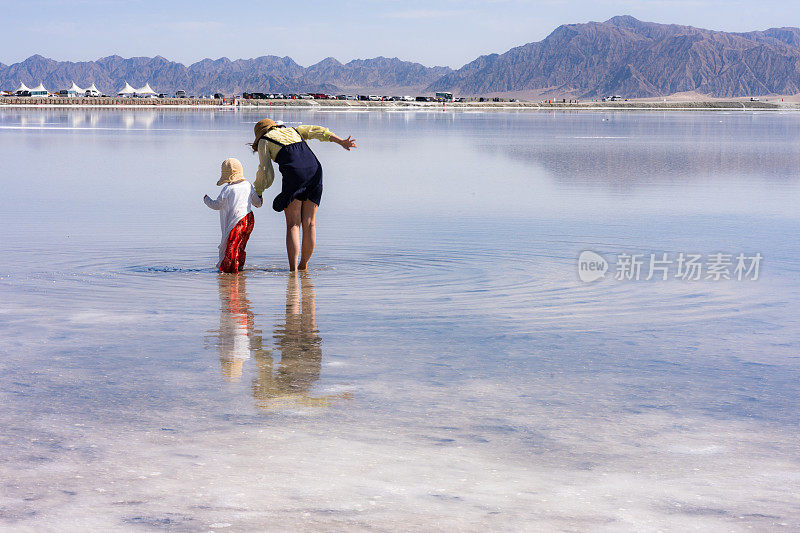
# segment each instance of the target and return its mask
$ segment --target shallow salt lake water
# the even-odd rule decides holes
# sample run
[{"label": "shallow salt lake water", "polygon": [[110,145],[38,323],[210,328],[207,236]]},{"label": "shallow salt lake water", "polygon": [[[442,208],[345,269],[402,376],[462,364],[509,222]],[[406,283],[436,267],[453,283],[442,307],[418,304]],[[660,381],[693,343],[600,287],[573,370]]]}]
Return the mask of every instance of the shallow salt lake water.
[{"label": "shallow salt lake water", "polygon": [[[270,116],[291,124],[322,124],[357,139],[359,148],[349,154],[333,144],[311,144],[325,167],[325,190],[318,218],[318,244],[309,273],[294,277],[286,271],[283,217],[267,208],[258,209],[245,272],[235,277],[214,272],[219,217],[201,203],[203,194],[215,195],[220,160],[238,156],[252,179],[257,161],[245,145],[264,111],[0,109],[0,223],[3,229],[0,245],[0,529],[52,531],[408,530],[723,531],[800,529],[800,461],[798,399],[800,317],[800,115],[773,113],[666,113],[275,111]],[[726,280],[678,280],[674,263],[667,279],[645,279],[650,254],[675,260],[681,254],[762,256],[757,279]],[[589,283],[579,279],[577,256],[589,249],[610,262],[605,278]],[[645,258],[641,279],[615,279],[625,253]]]}]

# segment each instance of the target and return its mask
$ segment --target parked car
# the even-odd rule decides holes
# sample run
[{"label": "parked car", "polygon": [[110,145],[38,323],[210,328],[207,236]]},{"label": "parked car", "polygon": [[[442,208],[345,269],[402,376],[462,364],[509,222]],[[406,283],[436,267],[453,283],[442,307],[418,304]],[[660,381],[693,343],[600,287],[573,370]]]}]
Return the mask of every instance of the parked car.
[{"label": "parked car", "polygon": [[177,92],[176,90],[175,97],[178,98],[186,98],[186,92],[183,90],[178,90]]}]

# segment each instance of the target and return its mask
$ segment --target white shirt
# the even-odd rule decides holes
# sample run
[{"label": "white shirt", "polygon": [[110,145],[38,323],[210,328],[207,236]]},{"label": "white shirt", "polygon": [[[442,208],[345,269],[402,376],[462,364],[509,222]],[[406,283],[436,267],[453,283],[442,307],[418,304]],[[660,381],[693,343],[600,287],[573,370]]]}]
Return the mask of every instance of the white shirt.
[{"label": "white shirt", "polygon": [[227,240],[230,232],[236,224],[251,212],[253,207],[261,207],[262,199],[257,195],[253,186],[249,181],[243,180],[238,182],[225,185],[216,200],[212,200],[208,195],[204,195],[204,201],[207,206],[220,212],[220,223],[222,234],[221,242],[219,246],[219,258],[218,267],[224,258],[227,245]]}]

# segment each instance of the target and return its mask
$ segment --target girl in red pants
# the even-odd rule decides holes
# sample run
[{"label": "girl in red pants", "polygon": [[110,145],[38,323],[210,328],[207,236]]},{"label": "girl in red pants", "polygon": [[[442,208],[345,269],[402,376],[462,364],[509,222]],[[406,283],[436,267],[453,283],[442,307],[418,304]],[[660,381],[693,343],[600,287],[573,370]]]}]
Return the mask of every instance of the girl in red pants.
[{"label": "girl in red pants", "polygon": [[229,273],[236,273],[243,269],[246,256],[245,247],[254,226],[254,216],[252,212],[252,207],[260,207],[263,199],[257,195],[252,184],[245,179],[240,161],[234,158],[229,158],[222,162],[221,175],[217,185],[225,185],[216,200],[212,200],[208,195],[204,195],[204,201],[207,206],[220,212],[220,222],[222,233],[222,238],[219,247],[219,261],[217,265],[220,272]]}]

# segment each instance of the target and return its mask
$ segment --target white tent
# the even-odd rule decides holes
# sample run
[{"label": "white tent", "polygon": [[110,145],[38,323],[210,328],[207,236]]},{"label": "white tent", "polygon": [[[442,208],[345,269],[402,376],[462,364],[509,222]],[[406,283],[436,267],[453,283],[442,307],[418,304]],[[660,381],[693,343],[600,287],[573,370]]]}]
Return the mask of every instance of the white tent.
[{"label": "white tent", "polygon": [[157,93],[150,87],[149,82],[146,85],[140,88],[135,90],[136,95],[141,96],[147,96],[156,95]]},{"label": "white tent", "polygon": [[79,87],[73,82],[71,87],[67,90],[67,94],[70,96],[83,96],[85,92],[85,90]]},{"label": "white tent", "polygon": [[92,83],[92,85],[84,91],[85,96],[96,97],[102,96],[100,92],[96,87],[94,83]]},{"label": "white tent", "polygon": [[26,91],[30,91],[30,89],[23,83],[21,83],[19,88],[14,92],[16,93],[20,93]]},{"label": "white tent", "polygon": [[31,96],[47,96],[48,92],[46,88],[44,87],[42,83],[41,83],[36,87],[30,90]]},{"label": "white tent", "polygon": [[119,92],[118,90],[118,95],[125,96],[129,95],[133,95],[136,91],[126,82],[125,81],[125,85]]}]

